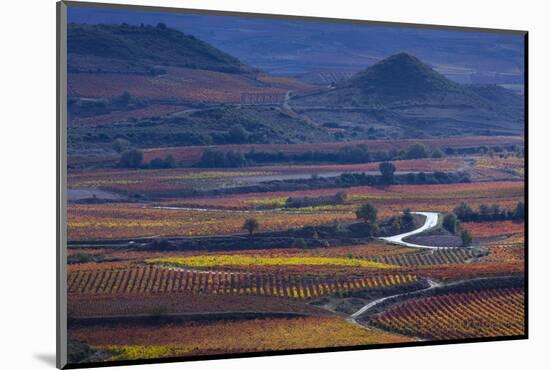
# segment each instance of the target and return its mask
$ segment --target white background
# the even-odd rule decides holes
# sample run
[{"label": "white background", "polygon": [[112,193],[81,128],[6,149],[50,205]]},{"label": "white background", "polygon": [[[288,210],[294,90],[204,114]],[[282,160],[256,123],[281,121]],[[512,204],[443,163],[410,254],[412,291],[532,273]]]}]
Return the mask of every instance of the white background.
[{"label": "white background", "polygon": [[[12,0],[2,2],[0,29],[0,95],[0,182],[2,189],[0,207],[0,293],[1,343],[0,366],[5,369],[38,369],[54,367],[55,347],[55,141],[55,0]],[[550,49],[548,12],[543,1],[467,0],[360,1],[282,0],[270,1],[248,0],[145,1],[126,0],[135,4],[301,15],[480,27],[521,29],[530,31],[529,73],[530,77],[530,203],[530,340],[521,341],[333,353],[141,366],[140,369],[229,369],[242,370],[299,368],[316,370],[354,368],[385,369],[491,369],[548,368],[549,333],[548,318],[550,314],[548,285],[550,244],[542,238],[544,230],[548,225],[548,174],[549,151],[547,142],[550,122],[546,113],[550,105],[549,57]]]}]

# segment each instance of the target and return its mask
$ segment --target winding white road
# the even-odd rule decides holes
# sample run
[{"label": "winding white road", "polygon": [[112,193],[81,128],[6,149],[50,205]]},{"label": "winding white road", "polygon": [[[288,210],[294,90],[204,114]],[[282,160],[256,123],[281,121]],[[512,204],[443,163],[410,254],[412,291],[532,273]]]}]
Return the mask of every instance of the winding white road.
[{"label": "winding white road", "polygon": [[441,286],[440,283],[430,279],[427,280],[429,287],[421,290],[410,292],[403,293],[385,297],[375,300],[367,304],[357,311],[350,316],[351,319],[354,320],[361,315],[373,307],[389,299],[401,296],[405,296],[413,293],[424,292],[435,288]]},{"label": "winding white road", "polygon": [[[424,215],[426,219],[423,225],[419,228],[409,232],[393,236],[379,238],[385,241],[396,244],[414,248],[437,249],[441,249],[446,247],[438,247],[421,245],[405,242],[403,239],[423,232],[431,229],[437,226],[438,223],[439,213],[433,212],[412,212],[415,214]],[[427,281],[429,285],[428,287],[417,291],[401,293],[377,299],[365,305],[354,313],[350,315],[349,320],[354,323],[358,324],[356,319],[363,314],[379,304],[389,299],[395,298],[403,296],[404,297],[414,293],[425,292],[436,288],[442,286],[442,283],[433,280],[428,278]]]},{"label": "winding white road", "polygon": [[413,212],[413,214],[417,214],[422,215],[426,217],[425,223],[419,228],[409,232],[393,236],[387,237],[381,237],[380,239],[388,242],[404,246],[416,248],[433,249],[442,249],[446,247],[427,246],[411,243],[402,240],[408,237],[418,234],[431,229],[437,226],[438,222],[439,213],[433,212]]}]

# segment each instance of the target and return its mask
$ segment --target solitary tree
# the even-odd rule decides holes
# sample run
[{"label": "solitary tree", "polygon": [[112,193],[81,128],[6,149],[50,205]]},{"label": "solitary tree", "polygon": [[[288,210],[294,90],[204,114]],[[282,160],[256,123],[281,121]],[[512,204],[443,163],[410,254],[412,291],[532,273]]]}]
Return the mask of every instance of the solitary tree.
[{"label": "solitary tree", "polygon": [[424,158],[428,156],[428,151],[427,147],[423,144],[419,143],[415,143],[407,148],[406,153],[406,155],[405,153],[407,159],[411,159]]},{"label": "solitary tree", "polygon": [[253,233],[259,229],[259,225],[258,221],[254,218],[249,218],[245,220],[245,221],[242,228],[248,231],[248,232],[251,237]]},{"label": "solitary tree", "polygon": [[454,213],[449,213],[444,216],[443,221],[443,227],[450,232],[450,233],[455,234],[457,230],[458,219]]},{"label": "solitary tree", "polygon": [[164,160],[164,164],[166,168],[172,168],[176,167],[176,161],[174,157],[170,154],[166,156]]},{"label": "solitary tree", "polygon": [[399,218],[395,217],[392,221],[390,226],[391,230],[393,233],[397,233],[401,230],[402,226],[402,224]]},{"label": "solitary tree", "polygon": [[381,173],[383,182],[386,183],[390,184],[394,182],[394,175],[396,168],[394,164],[390,162],[383,162],[379,164],[379,169]]},{"label": "solitary tree", "polygon": [[335,201],[337,204],[341,204],[345,203],[347,199],[347,195],[345,192],[341,191],[335,194]]},{"label": "solitary tree", "polygon": [[130,168],[136,168],[140,166],[142,162],[143,158],[143,152],[140,150],[134,149],[133,149],[123,152],[119,162],[119,166],[121,167]]},{"label": "solitary tree", "polygon": [[120,138],[118,138],[113,141],[112,146],[115,151],[119,153],[121,153],[128,149],[130,147],[130,143],[128,140]]},{"label": "solitary tree", "polygon": [[467,247],[471,245],[472,241],[472,237],[468,231],[466,230],[462,230],[461,235],[462,245],[463,247]]},{"label": "solitary tree", "polygon": [[377,219],[377,210],[375,206],[370,203],[368,203],[359,207],[359,208],[356,212],[356,218],[364,220],[364,222],[368,224],[372,224],[376,223]]},{"label": "solitary tree", "polygon": [[402,225],[406,227],[410,227],[413,226],[414,222],[414,218],[409,207],[403,211],[403,216],[402,214],[401,221]]},{"label": "solitary tree", "polygon": [[441,158],[445,155],[444,154],[442,150],[438,148],[435,148],[431,153],[432,158]]},{"label": "solitary tree", "polygon": [[245,156],[241,152],[235,151],[228,151],[226,154],[225,162],[227,167],[241,167],[245,166],[246,162],[246,160]]},{"label": "solitary tree", "polygon": [[153,158],[149,163],[149,167],[155,169],[163,168],[164,166],[164,161],[162,158],[156,157],[157,158]]},{"label": "solitary tree", "polygon": [[226,161],[225,153],[221,151],[209,149],[206,149],[202,154],[201,158],[197,164],[198,167],[206,167],[210,168],[217,167],[225,167]]}]

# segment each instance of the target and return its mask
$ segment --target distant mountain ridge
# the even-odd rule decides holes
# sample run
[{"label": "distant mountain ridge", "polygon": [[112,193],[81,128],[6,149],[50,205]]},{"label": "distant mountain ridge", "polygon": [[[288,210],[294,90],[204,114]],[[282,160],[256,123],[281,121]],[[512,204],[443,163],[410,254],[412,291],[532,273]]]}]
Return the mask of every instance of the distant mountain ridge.
[{"label": "distant mountain ridge", "polygon": [[[349,24],[325,22],[300,22],[288,20],[250,17],[217,16],[193,14],[167,14],[117,11],[108,13],[110,21],[120,23],[124,22],[132,24],[164,22],[174,28],[203,40],[248,64],[274,74],[285,75],[309,75],[323,71],[342,72],[356,72],[389,56],[405,51],[429,63],[451,80],[461,83],[508,84],[518,87],[523,86],[524,52],[524,35],[492,32],[471,32],[384,26],[361,24]],[[70,14],[70,20],[82,23],[102,23],[106,19],[104,10],[77,9]]]},{"label": "distant mountain ridge", "polygon": [[144,73],[157,74],[162,73],[162,66],[171,66],[209,70],[228,73],[249,73],[257,71],[242,63],[236,58],[227,54],[195,37],[167,27],[160,22],[157,26],[103,25],[93,25],[70,23],[68,27],[68,53],[70,72],[106,72],[129,73]]}]

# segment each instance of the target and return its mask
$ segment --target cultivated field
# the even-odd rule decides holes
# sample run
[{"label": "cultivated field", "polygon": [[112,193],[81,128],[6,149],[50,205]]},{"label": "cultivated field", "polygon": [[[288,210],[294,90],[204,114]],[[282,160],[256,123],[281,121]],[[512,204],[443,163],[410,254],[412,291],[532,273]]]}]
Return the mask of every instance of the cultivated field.
[{"label": "cultivated field", "polygon": [[[525,335],[525,151],[522,98],[498,86],[473,86],[455,83],[406,52],[391,56],[357,74],[338,69],[338,60],[315,86],[306,66],[297,76],[282,76],[255,68],[205,42],[163,24],[134,26],[142,21],[119,25],[71,25],[68,77],[67,270],[67,308],[70,363],[79,363],[388,344],[422,341],[521,336]],[[273,60],[292,60],[292,53],[283,52]],[[213,28],[213,39],[225,32]]]}]

